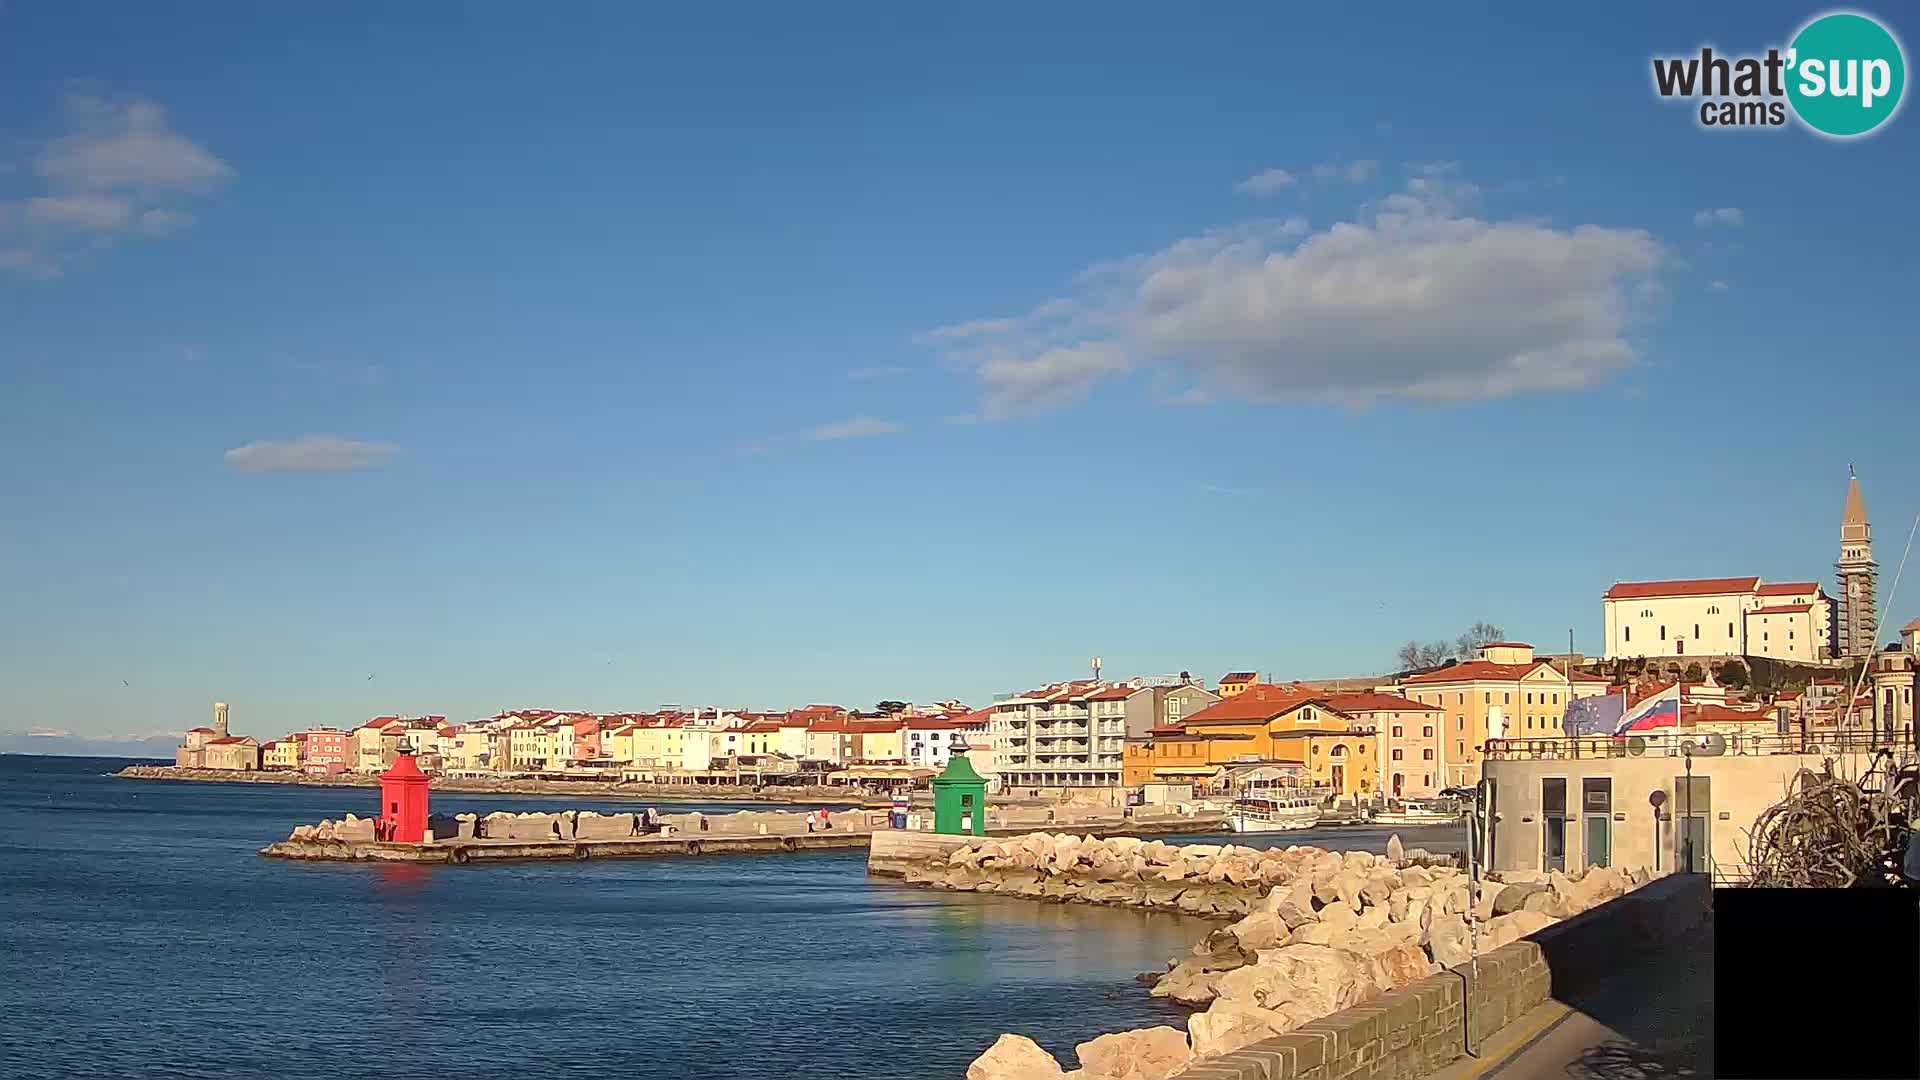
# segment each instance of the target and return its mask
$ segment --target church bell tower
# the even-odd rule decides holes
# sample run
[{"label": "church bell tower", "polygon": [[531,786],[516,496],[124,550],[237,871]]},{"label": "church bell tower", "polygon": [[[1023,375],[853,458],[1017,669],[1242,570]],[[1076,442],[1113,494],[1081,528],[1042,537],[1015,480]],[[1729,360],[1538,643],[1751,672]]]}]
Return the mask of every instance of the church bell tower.
[{"label": "church bell tower", "polygon": [[1835,655],[1844,658],[1868,657],[1874,652],[1877,635],[1877,608],[1876,604],[1877,564],[1872,556],[1871,529],[1858,480],[1851,465],[1842,525],[1840,558],[1835,565],[1838,574],[1839,600],[1835,632]]}]

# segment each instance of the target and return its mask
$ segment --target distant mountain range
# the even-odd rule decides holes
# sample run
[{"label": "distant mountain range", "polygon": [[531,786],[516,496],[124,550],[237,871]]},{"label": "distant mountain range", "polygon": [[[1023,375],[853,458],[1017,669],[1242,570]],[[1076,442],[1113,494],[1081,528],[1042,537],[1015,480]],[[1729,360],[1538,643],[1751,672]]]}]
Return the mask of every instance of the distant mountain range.
[{"label": "distant mountain range", "polygon": [[104,736],[83,736],[64,731],[0,732],[0,753],[15,753],[72,756],[132,757],[172,759],[182,736],[175,734]]}]

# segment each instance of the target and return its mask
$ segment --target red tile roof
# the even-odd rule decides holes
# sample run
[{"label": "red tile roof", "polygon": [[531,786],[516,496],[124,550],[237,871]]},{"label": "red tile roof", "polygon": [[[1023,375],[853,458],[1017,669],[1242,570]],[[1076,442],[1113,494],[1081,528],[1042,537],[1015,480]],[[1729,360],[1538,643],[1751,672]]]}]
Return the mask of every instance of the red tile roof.
[{"label": "red tile roof", "polygon": [[1350,714],[1379,711],[1442,711],[1438,706],[1416,702],[1399,695],[1376,692],[1332,694],[1325,698],[1328,707]]},{"label": "red tile roof", "polygon": [[209,727],[197,727],[188,729],[188,733],[203,733],[210,734],[214,733],[214,729]]},{"label": "red tile roof", "polygon": [[1779,595],[1794,595],[1818,592],[1822,586],[1815,582],[1798,582],[1796,583],[1770,583],[1760,585],[1756,591],[1760,596]]},{"label": "red tile roof", "polygon": [[252,737],[244,736],[230,736],[211,740],[206,745],[230,745],[256,741]]},{"label": "red tile roof", "polygon": [[853,733],[868,734],[877,734],[898,732],[901,726],[900,721],[892,719],[849,720],[846,725],[846,730]]},{"label": "red tile roof", "polygon": [[1602,597],[1611,600],[1687,596],[1695,596],[1750,592],[1754,590],[1759,581],[1758,576],[1750,577],[1707,579],[1688,579],[1664,581],[1615,583]]},{"label": "red tile roof", "polygon": [[958,730],[960,724],[955,718],[947,717],[908,717],[905,722],[906,728],[910,730],[923,730],[927,731],[942,730]]},{"label": "red tile roof", "polygon": [[754,721],[741,730],[748,732],[761,733],[777,733],[783,726],[780,722],[768,720]]},{"label": "red tile roof", "polygon": [[1270,720],[1308,702],[1322,699],[1325,695],[1291,686],[1272,686],[1255,684],[1239,695],[1224,699],[1184,718],[1182,726],[1220,722],[1254,722]]},{"label": "red tile roof", "polygon": [[1140,692],[1141,688],[1132,687],[1123,685],[1115,685],[1088,695],[1086,701],[1124,700]]},{"label": "red tile roof", "polygon": [[1503,681],[1517,681],[1541,667],[1550,667],[1545,661],[1539,660],[1520,663],[1499,663],[1482,660],[1473,660],[1424,674],[1407,677],[1402,681],[1409,684],[1425,684],[1448,683],[1478,680]]},{"label": "red tile roof", "polygon": [[1812,605],[1807,603],[1784,605],[1754,609],[1747,613],[1751,615],[1778,615],[1806,613],[1812,610]]}]

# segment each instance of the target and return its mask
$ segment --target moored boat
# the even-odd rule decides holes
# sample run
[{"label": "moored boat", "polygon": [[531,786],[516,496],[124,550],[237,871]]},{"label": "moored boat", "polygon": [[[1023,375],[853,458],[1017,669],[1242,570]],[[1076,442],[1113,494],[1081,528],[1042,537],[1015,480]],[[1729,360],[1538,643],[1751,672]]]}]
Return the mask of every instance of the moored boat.
[{"label": "moored boat", "polygon": [[1371,823],[1376,825],[1409,826],[1450,824],[1461,817],[1461,808],[1456,801],[1448,799],[1408,799],[1404,800],[1390,800],[1383,808],[1372,815]]}]

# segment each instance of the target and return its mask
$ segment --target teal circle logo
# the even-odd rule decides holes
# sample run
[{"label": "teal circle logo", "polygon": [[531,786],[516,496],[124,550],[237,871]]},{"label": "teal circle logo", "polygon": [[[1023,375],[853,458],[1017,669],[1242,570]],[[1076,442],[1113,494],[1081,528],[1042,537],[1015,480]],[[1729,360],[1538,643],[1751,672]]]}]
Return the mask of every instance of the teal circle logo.
[{"label": "teal circle logo", "polygon": [[1893,116],[1902,101],[1905,78],[1904,55],[1899,43],[1885,27],[1870,17],[1850,12],[1837,12],[1818,17],[1803,28],[1790,44],[1787,95],[1799,119],[1817,132],[1833,137],[1848,138],[1872,132]]}]

